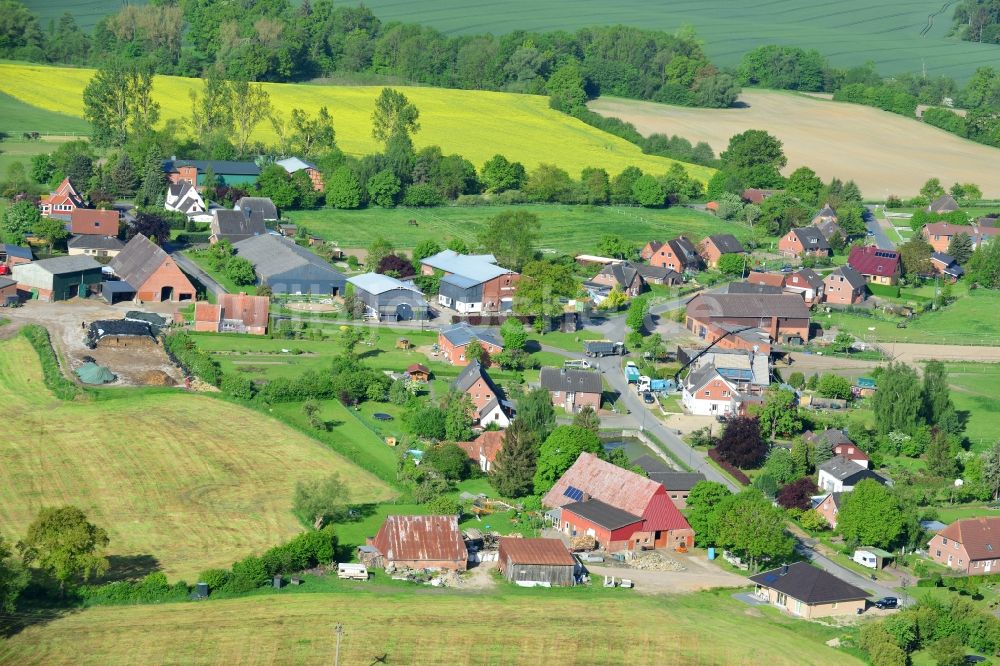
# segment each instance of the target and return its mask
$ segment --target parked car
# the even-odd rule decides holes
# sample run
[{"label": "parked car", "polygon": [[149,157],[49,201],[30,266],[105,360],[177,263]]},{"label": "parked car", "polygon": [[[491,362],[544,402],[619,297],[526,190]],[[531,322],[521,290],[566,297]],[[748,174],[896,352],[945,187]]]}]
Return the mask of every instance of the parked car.
[{"label": "parked car", "polygon": [[885,597],[878,600],[874,604],[876,608],[885,610],[886,609],[894,609],[898,607],[898,599],[894,597]]},{"label": "parked car", "polygon": [[964,662],[968,664],[983,663],[987,662],[987,657],[980,655],[965,655]]},{"label": "parked car", "polygon": [[647,390],[643,395],[643,399],[646,404],[654,404],[655,400],[652,393]]}]

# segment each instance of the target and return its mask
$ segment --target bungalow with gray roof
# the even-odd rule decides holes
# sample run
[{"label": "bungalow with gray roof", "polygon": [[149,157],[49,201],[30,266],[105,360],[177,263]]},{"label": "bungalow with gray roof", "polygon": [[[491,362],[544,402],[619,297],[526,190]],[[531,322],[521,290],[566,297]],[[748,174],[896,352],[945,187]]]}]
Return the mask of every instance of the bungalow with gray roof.
[{"label": "bungalow with gray roof", "polygon": [[570,413],[576,413],[586,406],[592,407],[595,411],[600,409],[603,385],[600,373],[595,370],[582,370],[546,367],[541,369],[540,378],[540,385],[550,393],[550,397],[554,406],[561,407]]}]

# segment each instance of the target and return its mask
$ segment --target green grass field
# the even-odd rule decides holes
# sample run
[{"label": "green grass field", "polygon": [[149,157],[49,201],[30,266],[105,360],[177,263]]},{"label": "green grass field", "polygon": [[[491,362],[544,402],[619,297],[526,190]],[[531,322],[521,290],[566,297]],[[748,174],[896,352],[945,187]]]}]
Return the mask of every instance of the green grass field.
[{"label": "green grass field", "polygon": [[[666,240],[682,233],[697,240],[707,235],[718,233],[731,233],[742,238],[749,236],[749,229],[741,225],[720,220],[709,214],[685,208],[651,209],[636,208],[542,205],[527,205],[514,208],[535,213],[542,223],[538,246],[544,250],[575,254],[597,252],[600,239],[607,234],[619,235],[639,246],[652,239]],[[443,207],[424,209],[371,209],[352,211],[330,209],[290,212],[287,217],[310,231],[345,248],[367,247],[375,238],[382,236],[402,248],[411,248],[424,239],[434,239],[442,243],[454,237],[472,243],[487,219],[513,207]],[[409,224],[410,219],[417,221],[417,226]]]},{"label": "green grass field", "polygon": [[505,586],[489,595],[374,583],[346,585],[341,593],[309,594],[308,583],[301,589],[239,599],[151,606],[95,607],[31,626],[0,645],[0,664],[216,663],[333,663],[333,626],[342,622],[344,631],[340,655],[340,664],[395,664],[439,664],[451,666],[478,664],[774,664],[844,665],[861,663],[853,654],[825,646],[824,641],[843,634],[844,630],[781,616],[773,609],[750,608],[723,591],[661,597],[641,596],[629,590],[596,588],[522,589]]},{"label": "green grass field", "polygon": [[45,110],[25,103],[16,98],[9,95],[0,93],[0,132],[5,133],[15,138],[23,132],[38,131],[48,134],[65,135],[89,135],[89,123],[81,118]]},{"label": "green grass field", "polygon": [[1000,364],[992,363],[973,363],[947,363],[952,400],[958,410],[969,412],[969,420],[967,424],[966,432],[973,450],[979,451],[987,450],[1000,439],[1000,400],[997,389],[1000,384]]},{"label": "green grass field", "polygon": [[290,510],[295,481],[340,472],[355,502],[376,502],[395,495],[387,485],[313,439],[250,410],[204,396],[172,391],[103,391],[99,401],[61,403],[43,386],[38,358],[25,339],[17,338],[0,343],[0,402],[5,405],[5,432],[0,442],[0,529],[6,538],[16,541],[42,506],[78,505],[110,534],[109,554],[124,557],[153,556],[170,578],[191,577],[207,567],[227,566],[237,559],[285,541],[301,529]]},{"label": "green grass field", "polygon": [[47,31],[50,23],[59,19],[63,13],[68,12],[72,14],[76,23],[86,30],[98,23],[106,15],[115,13],[121,10],[123,4],[145,4],[145,1],[99,0],[60,0],[56,2],[49,0],[25,0],[21,2],[36,15],[40,27],[43,31]]},{"label": "green grass field", "polygon": [[432,3],[408,3],[397,0],[369,0],[365,3],[382,19],[424,23],[451,34],[483,33],[503,34],[517,30],[574,30],[586,26],[620,24],[672,32],[684,27],[692,27],[714,63],[723,66],[737,64],[744,53],[761,44],[779,44],[819,50],[837,66],[860,65],[872,60],[880,73],[920,72],[925,65],[928,75],[944,75],[961,79],[969,78],[977,67],[995,63],[1000,52],[996,46],[967,43],[948,37],[955,3],[936,0],[869,2],[850,0],[834,4],[794,0],[714,0],[708,3],[691,0],[675,0],[669,3],[652,3],[641,0],[621,0],[612,4],[598,0],[515,0],[494,4],[470,3],[459,0],[437,0]]},{"label": "green grass field", "polygon": [[[602,167],[615,174],[632,165],[655,174],[665,173],[674,160],[643,154],[637,146],[550,108],[544,96],[403,86],[398,88],[419,108],[421,131],[413,137],[416,148],[438,144],[445,153],[459,153],[478,167],[499,152],[531,169],[541,163],[554,163],[578,177],[581,169],[588,166]],[[371,119],[376,99],[381,89],[377,86],[331,86],[296,84],[263,84],[277,113],[287,116],[296,107],[315,114],[321,106],[328,106],[334,121],[339,148],[353,155],[370,154],[383,148],[371,135]],[[94,70],[0,63],[0,91],[33,106],[82,119],[83,115],[82,93]],[[161,121],[176,119],[186,122],[190,116],[189,91],[203,89],[199,79],[159,76],[154,81],[153,97],[161,106]],[[259,125],[254,138],[272,142],[277,138],[269,122]],[[715,170],[695,165],[684,165],[692,175],[706,181]]]},{"label": "green grass field", "polygon": [[[817,314],[814,320],[825,327],[836,326],[865,340],[873,335],[878,342],[888,342],[1000,346],[1000,319],[996,316],[1000,305],[1000,291],[983,289],[966,292],[958,288],[955,293],[960,296],[953,304],[939,310],[920,315],[913,321],[890,317],[888,321],[879,320],[847,313],[834,312]],[[898,328],[897,323],[905,322],[906,328]]]}]

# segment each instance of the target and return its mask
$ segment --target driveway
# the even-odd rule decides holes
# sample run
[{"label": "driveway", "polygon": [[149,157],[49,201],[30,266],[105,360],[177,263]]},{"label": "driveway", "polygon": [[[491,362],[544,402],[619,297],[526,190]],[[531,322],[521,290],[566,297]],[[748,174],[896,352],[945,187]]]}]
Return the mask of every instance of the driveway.
[{"label": "driveway", "polygon": [[748,584],[745,578],[716,567],[706,568],[688,566],[686,571],[656,571],[633,569],[626,567],[613,567],[585,564],[591,575],[591,585],[600,587],[604,576],[614,576],[618,579],[623,578],[631,579],[635,585],[635,592],[642,594],[669,594],[690,592],[723,587],[744,587]]},{"label": "driveway", "polygon": [[868,205],[865,209],[865,223],[866,227],[873,237],[878,248],[891,250],[896,248],[895,243],[889,238],[883,225],[888,225],[888,221],[883,221],[878,219],[875,213],[875,208]]},{"label": "driveway", "polygon": [[171,256],[182,270],[187,273],[198,281],[217,298],[221,295],[228,293],[226,289],[204,271],[193,261],[184,255],[179,251],[173,251]]}]

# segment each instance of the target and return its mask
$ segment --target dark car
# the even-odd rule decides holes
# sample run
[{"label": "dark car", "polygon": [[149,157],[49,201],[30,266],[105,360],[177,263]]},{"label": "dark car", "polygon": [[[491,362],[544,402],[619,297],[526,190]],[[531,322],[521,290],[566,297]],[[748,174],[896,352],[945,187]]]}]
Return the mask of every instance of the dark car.
[{"label": "dark car", "polygon": [[652,393],[647,391],[643,395],[643,399],[646,404],[653,404],[655,401],[653,396]]},{"label": "dark car", "polygon": [[987,661],[987,657],[980,655],[965,655],[964,662],[968,664],[983,663]]},{"label": "dark car", "polygon": [[893,609],[898,608],[898,599],[894,597],[885,597],[878,600],[874,603],[875,607],[879,609]]}]

